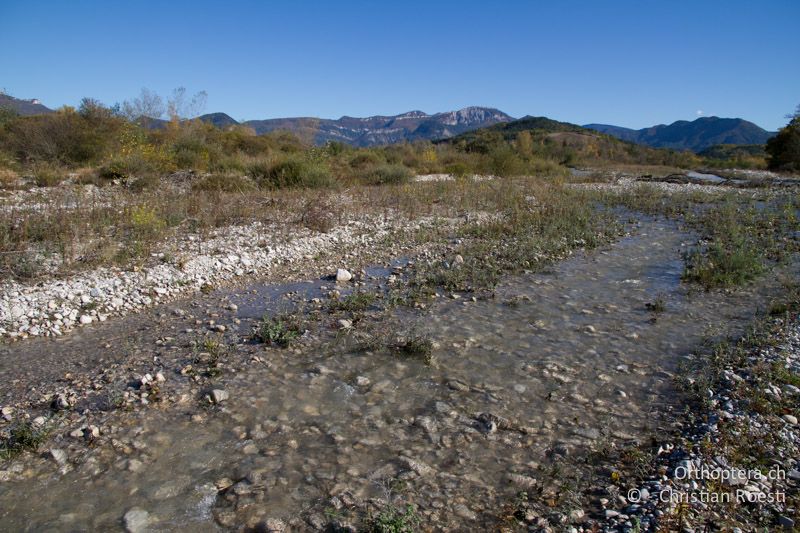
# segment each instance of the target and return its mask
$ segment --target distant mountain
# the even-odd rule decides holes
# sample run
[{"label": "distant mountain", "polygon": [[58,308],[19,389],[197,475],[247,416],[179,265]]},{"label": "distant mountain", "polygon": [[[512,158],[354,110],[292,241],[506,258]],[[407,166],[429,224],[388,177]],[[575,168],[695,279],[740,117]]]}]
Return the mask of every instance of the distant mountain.
[{"label": "distant mountain", "polygon": [[658,148],[666,148],[699,152],[712,146],[719,145],[754,145],[763,144],[776,133],[769,132],[750,122],[739,118],[721,118],[712,116],[699,118],[693,121],[678,121],[668,125],[659,125],[638,130],[603,124],[588,124],[583,127],[605,133],[626,141]]},{"label": "distant mountain", "polygon": [[323,144],[329,141],[336,141],[357,146],[371,146],[418,140],[434,140],[452,137],[467,131],[513,120],[510,116],[496,109],[479,107],[468,107],[460,110],[429,115],[421,111],[412,111],[394,116],[375,116],[363,118],[344,116],[338,119],[321,119],[308,117],[286,118],[247,121],[242,124],[253,128],[258,135],[277,130],[288,130],[316,144]]},{"label": "distant mountain", "polygon": [[53,111],[40,103],[37,99],[27,99],[29,100],[20,99],[4,94],[0,93],[0,108],[11,109],[19,115],[25,116],[52,113]]},{"label": "distant mountain", "polygon": [[201,121],[212,124],[217,127],[222,129],[239,124],[240,123],[225,113],[217,112],[218,113],[213,113],[202,115],[198,117]]},{"label": "distant mountain", "polygon": [[531,154],[539,158],[545,158],[567,166],[578,165],[592,165],[598,162],[614,162],[624,164],[649,164],[679,166],[687,159],[686,154],[668,149],[659,149],[622,140],[611,135],[566,122],[562,122],[544,117],[535,117],[527,116],[520,119],[470,131],[438,142],[455,145],[468,152],[488,154],[490,161],[508,158],[507,147],[518,143],[522,132],[529,133]]}]

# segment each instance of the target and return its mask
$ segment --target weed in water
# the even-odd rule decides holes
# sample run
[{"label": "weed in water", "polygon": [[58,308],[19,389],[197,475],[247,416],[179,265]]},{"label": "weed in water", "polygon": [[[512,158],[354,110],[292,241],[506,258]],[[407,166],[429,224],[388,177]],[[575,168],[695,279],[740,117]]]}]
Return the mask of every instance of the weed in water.
[{"label": "weed in water", "polygon": [[228,346],[219,338],[213,338],[207,337],[195,343],[195,349],[194,364],[199,365],[204,365],[205,369],[202,373],[207,377],[213,378],[219,376],[222,372],[220,362],[224,359],[228,352]]},{"label": "weed in water", "polygon": [[28,421],[19,421],[8,428],[3,432],[5,433],[0,440],[0,458],[5,459],[9,459],[14,457],[25,451],[36,451],[46,439],[48,431],[43,427],[37,427]]},{"label": "weed in water", "polygon": [[365,291],[356,291],[342,298],[332,300],[329,308],[331,312],[341,311],[353,313],[362,312],[366,310],[375,303],[377,297],[374,293],[370,293]]},{"label": "weed in water", "polygon": [[650,312],[658,314],[663,313],[666,309],[666,300],[663,294],[659,294],[652,302],[647,302],[644,307]]},{"label": "weed in water", "polygon": [[403,355],[421,359],[427,365],[433,364],[433,352],[434,344],[432,340],[426,336],[418,334],[412,334],[396,343],[394,347],[396,351]]},{"label": "weed in water", "polygon": [[267,344],[285,347],[300,335],[301,329],[299,318],[296,315],[284,314],[273,316],[272,317],[265,315],[258,327],[255,336],[259,341]]}]

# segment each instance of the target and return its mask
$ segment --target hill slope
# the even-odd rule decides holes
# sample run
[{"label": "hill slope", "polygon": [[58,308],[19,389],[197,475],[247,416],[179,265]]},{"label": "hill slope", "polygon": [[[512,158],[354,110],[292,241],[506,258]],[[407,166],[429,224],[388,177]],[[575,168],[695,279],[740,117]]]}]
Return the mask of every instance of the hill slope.
[{"label": "hill slope", "polygon": [[54,111],[39,103],[36,99],[26,100],[20,99],[4,94],[0,94],[0,108],[4,108],[9,109],[15,112],[19,115],[26,116],[50,113]]},{"label": "hill slope", "polygon": [[657,148],[667,148],[679,150],[690,150],[698,152],[716,145],[751,145],[764,144],[768,138],[775,135],[748,121],[736,118],[702,117],[692,121],[677,121],[669,125],[659,125],[638,130],[603,124],[588,124],[583,127],[605,133],[626,141],[638,143]]},{"label": "hill slope", "polygon": [[693,155],[668,149],[658,149],[621,140],[614,136],[573,124],[554,120],[544,117],[536,117],[526,116],[521,119],[463,133],[451,139],[440,141],[458,146],[466,151],[489,154],[496,153],[498,147],[509,144],[516,147],[520,132],[529,132],[531,141],[530,155],[557,161],[562,164],[571,165],[579,164],[618,163],[647,164],[681,166],[696,159]]}]

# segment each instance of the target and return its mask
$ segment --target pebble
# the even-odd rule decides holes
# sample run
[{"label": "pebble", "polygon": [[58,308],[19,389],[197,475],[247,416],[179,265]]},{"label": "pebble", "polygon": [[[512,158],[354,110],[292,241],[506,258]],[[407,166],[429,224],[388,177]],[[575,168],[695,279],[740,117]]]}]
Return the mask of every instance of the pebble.
[{"label": "pebble", "polygon": [[144,533],[148,527],[150,518],[148,512],[135,506],[125,513],[123,520],[125,528],[128,533]]},{"label": "pebble", "polygon": [[210,394],[211,401],[215,404],[219,404],[229,399],[229,394],[227,391],[220,389],[213,389]]},{"label": "pebble", "polygon": [[347,282],[351,280],[353,276],[352,275],[349,271],[345,269],[339,268],[336,273],[336,281],[339,282]]}]

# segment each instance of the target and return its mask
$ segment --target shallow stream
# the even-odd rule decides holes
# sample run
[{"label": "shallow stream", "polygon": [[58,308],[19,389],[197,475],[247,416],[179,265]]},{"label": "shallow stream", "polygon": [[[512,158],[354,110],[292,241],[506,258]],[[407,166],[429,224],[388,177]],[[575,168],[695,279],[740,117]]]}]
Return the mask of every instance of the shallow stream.
[{"label": "shallow stream", "polygon": [[[77,456],[61,472],[52,460],[42,459],[29,479],[0,483],[0,527],[7,531],[121,529],[123,515],[134,506],[148,511],[151,530],[196,531],[258,522],[269,517],[317,528],[333,514],[368,499],[386,497],[399,479],[407,487],[401,498],[416,503],[425,521],[454,526],[481,522],[516,492],[535,486],[546,494],[545,473],[558,457],[566,461],[601,443],[623,445],[658,431],[679,399],[672,380],[682,359],[709,337],[736,333],[781,289],[774,277],[733,293],[697,291],[681,283],[683,251],[697,240],[670,221],[642,219],[631,225],[630,235],[597,252],[577,254],[546,271],[507,278],[492,300],[447,299],[415,318],[413,328],[436,342],[433,365],[384,353],[342,353],[337,346],[310,351],[271,350],[267,361],[218,379],[231,398],[218,407],[199,407],[196,402],[110,415],[114,442]],[[245,326],[287,290],[303,292],[305,298],[318,297],[322,281],[279,288],[254,287],[228,294]],[[83,352],[99,353],[98,337],[59,344],[61,357],[78,359]],[[102,326],[135,344],[142,324],[133,318]],[[42,340],[27,353],[24,341],[8,347],[4,357],[29,357],[49,344]],[[408,315],[387,321],[385,328],[411,329]],[[262,347],[244,344],[236,348],[264,354]],[[665,306],[661,313],[648,310],[647,305],[659,301]],[[389,269],[371,271],[381,279]]]}]

